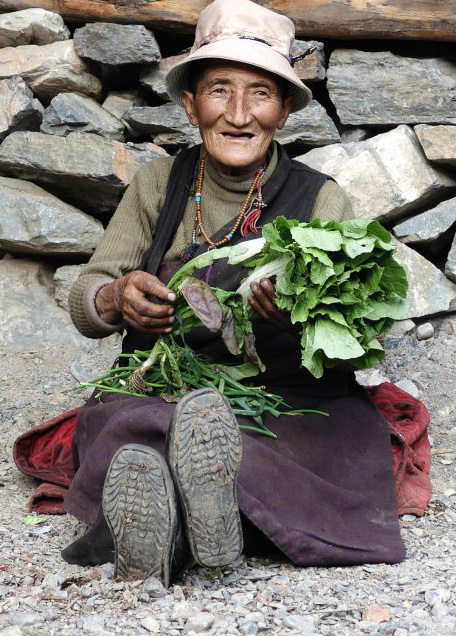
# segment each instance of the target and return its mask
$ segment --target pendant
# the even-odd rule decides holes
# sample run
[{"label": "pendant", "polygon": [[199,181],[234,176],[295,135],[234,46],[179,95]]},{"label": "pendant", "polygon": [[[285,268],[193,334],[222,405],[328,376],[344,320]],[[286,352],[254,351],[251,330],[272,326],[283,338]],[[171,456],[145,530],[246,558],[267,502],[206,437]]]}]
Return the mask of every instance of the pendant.
[{"label": "pendant", "polygon": [[199,243],[198,243],[194,241],[191,243],[181,252],[180,257],[183,262],[187,262],[192,259],[195,253],[199,246]]}]

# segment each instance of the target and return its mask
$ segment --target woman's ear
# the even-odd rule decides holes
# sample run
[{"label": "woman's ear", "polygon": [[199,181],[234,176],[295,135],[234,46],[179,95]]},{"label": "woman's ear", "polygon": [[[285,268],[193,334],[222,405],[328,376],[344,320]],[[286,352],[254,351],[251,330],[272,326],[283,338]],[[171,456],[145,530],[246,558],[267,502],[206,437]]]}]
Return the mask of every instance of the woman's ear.
[{"label": "woman's ear", "polygon": [[189,121],[192,126],[198,126],[198,122],[195,111],[194,98],[193,93],[187,90],[183,90],[181,93],[181,98]]},{"label": "woman's ear", "polygon": [[292,95],[287,97],[283,101],[282,112],[277,125],[277,129],[282,130],[286,122],[291,111],[294,98],[294,96]]}]

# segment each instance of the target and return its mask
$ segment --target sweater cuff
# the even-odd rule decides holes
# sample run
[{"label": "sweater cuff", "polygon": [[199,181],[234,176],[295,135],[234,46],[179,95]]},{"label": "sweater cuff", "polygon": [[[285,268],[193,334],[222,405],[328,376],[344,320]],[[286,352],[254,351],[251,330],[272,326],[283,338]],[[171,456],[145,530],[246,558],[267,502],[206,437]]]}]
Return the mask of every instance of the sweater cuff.
[{"label": "sweater cuff", "polygon": [[124,329],[125,323],[111,324],[102,320],[97,312],[95,302],[96,296],[101,289],[116,280],[112,278],[101,278],[95,280],[88,284],[83,294],[83,307],[85,315],[91,327],[99,333],[107,336],[117,332],[120,332]]}]

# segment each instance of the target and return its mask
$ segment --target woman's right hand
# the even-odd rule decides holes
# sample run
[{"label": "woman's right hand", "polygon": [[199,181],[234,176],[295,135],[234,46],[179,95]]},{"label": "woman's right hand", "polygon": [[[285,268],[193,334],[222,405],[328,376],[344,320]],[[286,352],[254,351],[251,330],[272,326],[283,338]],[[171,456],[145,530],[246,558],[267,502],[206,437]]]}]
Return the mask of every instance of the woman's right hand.
[{"label": "woman's right hand", "polygon": [[[116,324],[125,320],[133,327],[143,332],[168,333],[172,331],[174,320],[174,309],[172,305],[177,295],[160,282],[157,277],[142,271],[133,271],[101,288],[95,299],[95,304],[98,314],[102,320],[110,324]],[[154,297],[164,304],[148,300],[147,296]]]}]

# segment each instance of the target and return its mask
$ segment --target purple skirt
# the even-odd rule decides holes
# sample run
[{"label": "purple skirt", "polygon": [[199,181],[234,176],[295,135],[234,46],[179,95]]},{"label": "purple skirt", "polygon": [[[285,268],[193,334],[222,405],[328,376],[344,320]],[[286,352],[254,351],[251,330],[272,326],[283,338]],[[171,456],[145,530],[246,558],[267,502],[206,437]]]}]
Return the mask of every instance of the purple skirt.
[{"label": "purple skirt", "polygon": [[[318,390],[290,389],[286,392],[270,385],[268,389],[280,393],[292,408],[313,408],[329,413],[329,417],[308,414],[265,418],[266,425],[278,436],[276,440],[254,433],[242,432],[243,448],[242,463],[237,487],[238,499],[250,552],[261,553],[265,545],[273,545],[296,565],[344,565],[368,563],[397,563],[405,558],[405,549],[400,534],[393,476],[390,437],[387,423],[363,388],[356,384],[353,374],[332,374],[318,382]],[[100,507],[104,478],[112,457],[118,448],[129,443],[145,444],[164,454],[166,434],[175,406],[155,397],[142,398],[105,394],[102,404],[93,398],[79,411],[75,440],[81,462],[64,503],[65,510],[89,525],[94,523]],[[251,424],[248,419],[240,417],[239,423]]]}]

